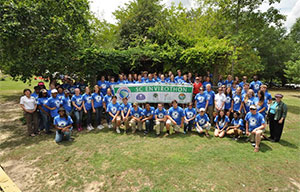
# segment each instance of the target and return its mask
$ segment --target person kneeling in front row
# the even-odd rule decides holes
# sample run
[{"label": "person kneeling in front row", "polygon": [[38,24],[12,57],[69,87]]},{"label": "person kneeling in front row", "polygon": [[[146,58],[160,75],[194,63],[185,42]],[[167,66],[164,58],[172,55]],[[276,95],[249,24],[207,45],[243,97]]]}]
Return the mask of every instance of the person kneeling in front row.
[{"label": "person kneeling in front row", "polygon": [[158,137],[163,130],[165,125],[165,124],[167,120],[167,112],[161,103],[157,105],[159,106],[158,107],[155,111],[155,126],[156,134]]},{"label": "person kneeling in front row", "polygon": [[238,111],[234,111],[233,116],[233,118],[231,122],[231,126],[228,127],[226,134],[229,135],[234,135],[234,140],[238,140],[244,133],[245,135],[245,130],[244,123],[243,119],[239,118],[240,115]]},{"label": "person kneeling in front row", "polygon": [[205,108],[200,108],[200,112],[196,117],[196,131],[200,134],[205,132],[205,136],[208,137],[210,136],[208,132],[209,131],[211,126],[209,117],[208,116],[205,112]]},{"label": "person kneeling in front row", "polygon": [[[255,146],[254,152],[258,152],[261,140],[261,136],[262,134],[265,130],[265,121],[263,115],[257,112],[257,109],[255,105],[251,105],[250,108],[250,112],[247,113],[245,118],[246,122],[246,135],[249,136],[250,136],[250,142],[251,142],[253,146]],[[254,143],[255,141],[255,145]]]},{"label": "person kneeling in front row", "polygon": [[71,138],[71,130],[74,128],[72,127],[73,121],[70,116],[67,115],[65,110],[62,106],[61,108],[59,108],[58,112],[59,116],[58,114],[54,119],[54,125],[56,129],[56,134],[55,139],[56,143],[62,142],[61,141],[65,138],[68,142]]},{"label": "person kneeling in front row", "polygon": [[180,131],[180,127],[183,127],[184,117],[184,112],[182,108],[178,106],[178,104],[176,100],[173,100],[172,102],[172,106],[168,111],[168,119],[166,123],[167,134],[166,132],[165,136],[171,135],[170,134],[170,129],[172,126],[175,132],[175,133]]}]

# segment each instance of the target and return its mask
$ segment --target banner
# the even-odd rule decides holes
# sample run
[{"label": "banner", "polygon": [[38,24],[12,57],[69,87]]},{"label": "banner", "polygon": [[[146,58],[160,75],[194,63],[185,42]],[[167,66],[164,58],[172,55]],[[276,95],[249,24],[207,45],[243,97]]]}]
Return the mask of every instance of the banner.
[{"label": "banner", "polygon": [[128,97],[130,103],[134,102],[143,103],[149,102],[150,103],[171,103],[171,101],[176,100],[180,103],[187,103],[192,101],[193,91],[193,86],[189,84],[178,84],[156,83],[143,83],[141,84],[123,84],[113,85],[113,89],[115,94],[118,98],[118,102],[121,102],[123,97]]}]

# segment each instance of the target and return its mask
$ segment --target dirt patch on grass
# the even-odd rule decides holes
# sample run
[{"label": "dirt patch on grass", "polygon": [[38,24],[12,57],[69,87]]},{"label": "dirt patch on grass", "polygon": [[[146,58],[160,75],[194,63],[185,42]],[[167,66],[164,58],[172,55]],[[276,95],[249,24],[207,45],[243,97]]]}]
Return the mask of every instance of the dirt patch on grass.
[{"label": "dirt patch on grass", "polygon": [[7,174],[23,192],[30,191],[34,191],[38,190],[35,187],[34,182],[36,177],[40,172],[40,170],[38,168],[34,167],[30,164],[22,161],[13,160],[9,160],[1,164]]}]

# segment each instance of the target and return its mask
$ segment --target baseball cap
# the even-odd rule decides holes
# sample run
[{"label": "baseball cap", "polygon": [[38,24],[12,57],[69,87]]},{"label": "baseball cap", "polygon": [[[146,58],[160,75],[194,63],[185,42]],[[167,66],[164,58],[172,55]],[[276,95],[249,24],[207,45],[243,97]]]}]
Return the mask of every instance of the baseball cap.
[{"label": "baseball cap", "polygon": [[57,89],[53,89],[52,91],[51,89],[51,93],[57,93],[58,92]]}]

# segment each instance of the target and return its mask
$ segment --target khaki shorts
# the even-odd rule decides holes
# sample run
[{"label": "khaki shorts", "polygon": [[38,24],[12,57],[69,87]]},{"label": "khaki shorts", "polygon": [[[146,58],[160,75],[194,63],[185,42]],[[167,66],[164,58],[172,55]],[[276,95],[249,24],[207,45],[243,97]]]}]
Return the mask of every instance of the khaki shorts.
[{"label": "khaki shorts", "polygon": [[[255,142],[255,134],[251,134],[249,137],[250,141],[251,142]],[[267,130],[264,129],[262,130],[255,131],[259,134],[261,134],[265,132]],[[252,132],[251,131],[251,133],[252,133]]]},{"label": "khaki shorts", "polygon": [[168,119],[166,122],[166,124],[169,124],[171,128],[172,126],[173,130],[178,132],[180,129],[180,125],[179,125],[172,123],[172,121]]},{"label": "khaki shorts", "polygon": [[119,116],[117,116],[116,120],[113,122],[112,123],[113,127],[116,127],[117,123],[117,121],[121,121],[121,117]]},{"label": "khaki shorts", "polygon": [[209,131],[211,127],[211,124],[207,122],[206,124],[202,126],[197,126],[196,124],[196,131],[199,133],[204,131],[202,130],[206,130]]},{"label": "khaki shorts", "polygon": [[164,128],[165,124],[165,122],[163,121],[159,121],[155,120],[155,126],[156,134],[160,134],[160,132],[162,132]]},{"label": "khaki shorts", "polygon": [[[230,129],[228,130],[227,130],[226,134],[229,135],[233,135],[234,133],[234,129]],[[243,133],[243,131],[239,129],[237,129],[237,131],[238,135],[242,135]]]}]

